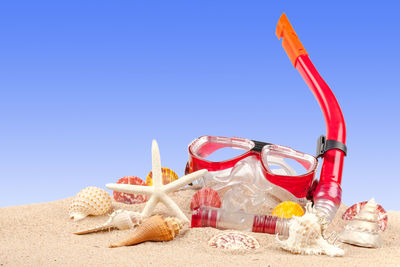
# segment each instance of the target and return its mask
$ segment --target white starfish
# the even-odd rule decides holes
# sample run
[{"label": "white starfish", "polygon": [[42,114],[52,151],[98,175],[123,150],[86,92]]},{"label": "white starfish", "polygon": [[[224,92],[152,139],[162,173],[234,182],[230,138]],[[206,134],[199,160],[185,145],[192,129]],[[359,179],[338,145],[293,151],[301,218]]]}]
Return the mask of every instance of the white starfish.
[{"label": "white starfish", "polygon": [[200,170],[184,176],[168,184],[163,185],[162,180],[161,163],[159,149],[156,140],[153,140],[152,145],[152,164],[153,186],[146,186],[123,184],[106,184],[106,187],[115,191],[127,193],[138,193],[151,195],[150,199],[148,200],[144,209],[141,213],[143,217],[149,217],[159,201],[163,202],[169,209],[173,211],[178,218],[185,222],[189,222],[189,220],[174,201],[166,194],[173,191],[174,191],[188,184],[204,175],[207,171],[206,169]]}]

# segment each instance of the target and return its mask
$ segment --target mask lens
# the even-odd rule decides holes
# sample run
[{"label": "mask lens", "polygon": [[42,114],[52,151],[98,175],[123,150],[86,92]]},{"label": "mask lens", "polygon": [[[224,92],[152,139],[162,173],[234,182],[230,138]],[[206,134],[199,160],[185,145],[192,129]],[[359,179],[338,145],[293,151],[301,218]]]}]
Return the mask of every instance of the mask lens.
[{"label": "mask lens", "polygon": [[317,163],[316,159],[313,156],[296,151],[287,147],[275,145],[269,145],[264,147],[262,151],[262,160],[264,165],[270,173],[277,175],[290,176],[301,176],[309,173],[315,170]]},{"label": "mask lens", "polygon": [[190,145],[190,150],[193,155],[200,158],[206,159],[210,161],[215,162],[225,161],[239,156],[250,150],[254,147],[254,143],[250,140],[241,138],[231,138],[211,136],[203,136],[198,139]]}]

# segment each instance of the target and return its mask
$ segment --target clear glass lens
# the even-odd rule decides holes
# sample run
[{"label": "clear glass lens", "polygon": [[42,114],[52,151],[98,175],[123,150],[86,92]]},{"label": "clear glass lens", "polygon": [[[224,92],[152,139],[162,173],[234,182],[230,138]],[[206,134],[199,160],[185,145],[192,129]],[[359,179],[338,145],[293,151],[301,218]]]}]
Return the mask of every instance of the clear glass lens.
[{"label": "clear glass lens", "polygon": [[190,150],[194,156],[202,158],[206,158],[211,161],[217,162],[231,159],[241,155],[250,150],[254,147],[254,143],[250,140],[242,138],[238,138],[234,137],[232,138],[212,136],[203,136],[193,141],[190,145]]},{"label": "clear glass lens", "polygon": [[314,171],[317,165],[317,161],[316,158],[310,155],[299,152],[287,147],[275,145],[268,145],[263,148],[262,153],[262,160],[264,165],[270,173],[279,175],[290,176],[299,176],[307,174],[312,171]]}]

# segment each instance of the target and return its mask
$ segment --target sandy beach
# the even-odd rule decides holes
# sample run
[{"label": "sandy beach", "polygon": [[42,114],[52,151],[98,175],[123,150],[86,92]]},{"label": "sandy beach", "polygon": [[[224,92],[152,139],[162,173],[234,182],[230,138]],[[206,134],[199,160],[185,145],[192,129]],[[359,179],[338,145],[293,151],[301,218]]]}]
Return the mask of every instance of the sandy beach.
[{"label": "sandy beach", "polygon": [[[68,210],[72,197],[52,202],[0,208],[0,266],[145,266],[149,265],[156,266],[325,266],[400,266],[400,211],[389,211],[389,222],[386,231],[381,234],[382,240],[382,248],[371,249],[341,244],[346,254],[342,257],[294,255],[279,248],[275,240],[275,236],[258,233],[249,233],[260,242],[261,248],[253,251],[231,251],[212,248],[207,245],[208,239],[222,230],[211,228],[190,228],[185,230],[175,239],[169,242],[148,242],[129,247],[113,248],[108,248],[110,243],[124,238],[131,230],[119,230],[100,232],[81,236],[72,234],[75,231],[104,222],[108,216],[91,216],[79,222],[73,222],[68,215]],[[188,188],[171,194],[174,200],[190,219],[190,200],[195,190]],[[340,218],[346,207],[342,205],[328,231],[340,231],[346,223]],[[145,204],[133,205],[127,205],[114,202],[113,209],[122,208],[140,212]],[[154,212],[168,216],[168,212],[161,203]]]}]

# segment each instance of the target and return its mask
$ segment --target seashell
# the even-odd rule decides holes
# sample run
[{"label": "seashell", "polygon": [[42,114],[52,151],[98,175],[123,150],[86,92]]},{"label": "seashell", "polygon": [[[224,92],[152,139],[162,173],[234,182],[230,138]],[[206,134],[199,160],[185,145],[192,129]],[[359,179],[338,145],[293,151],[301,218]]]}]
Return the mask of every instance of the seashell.
[{"label": "seashell", "polygon": [[118,242],[114,243],[110,245],[111,248],[115,247],[135,245],[142,242],[151,241],[168,241],[173,240],[183,226],[182,222],[178,219],[169,217],[165,219],[162,215],[156,215],[149,218],[140,225],[132,232],[130,236]]},{"label": "seashell", "polygon": [[126,210],[119,209],[119,210],[114,211],[110,216],[110,217],[105,223],[83,231],[76,232],[73,234],[81,235],[95,232],[105,230],[109,230],[113,228],[116,228],[121,230],[128,229],[132,228],[141,223],[143,218],[141,214],[140,213]]},{"label": "seashell", "polygon": [[260,245],[258,241],[253,237],[244,233],[235,231],[229,231],[231,232],[226,232],[220,233],[214,236],[208,241],[208,245],[215,248],[229,249],[233,250],[238,249],[255,249],[260,248]]},{"label": "seashell", "polygon": [[[352,220],[354,216],[358,214],[368,201],[362,201],[364,202],[357,203],[348,208],[343,214],[342,217],[343,220]],[[380,205],[378,204],[375,206],[377,207],[378,215],[378,224],[381,231],[385,231],[386,228],[388,223],[388,215],[384,208]]]},{"label": "seashell", "polygon": [[91,186],[82,190],[76,195],[71,204],[69,211],[70,218],[72,218],[76,221],[80,220],[90,215],[102,215],[107,213],[111,209],[112,201],[111,196],[103,189]]},{"label": "seashell", "polygon": [[377,205],[374,199],[372,199],[363,206],[358,214],[354,216],[352,220],[345,227],[343,231],[339,236],[339,240],[346,243],[363,247],[367,247],[376,248],[381,246],[380,229],[378,223],[379,222]]},{"label": "seashell", "polygon": [[287,240],[281,240],[276,235],[276,239],[281,248],[296,254],[309,254],[314,255],[325,254],[331,256],[344,256],[344,251],[340,248],[331,244],[323,238],[323,233],[322,229],[324,228],[321,224],[321,218],[317,215],[316,210],[311,207],[311,203],[310,202],[306,204],[306,213],[301,217],[294,216],[289,223],[289,236]]},{"label": "seashell", "polygon": [[[172,170],[168,168],[164,167],[161,168],[162,174],[162,179],[163,185],[170,183],[178,179],[178,175]],[[152,186],[153,184],[152,175],[152,171],[150,171],[146,179],[146,183],[148,186]]]},{"label": "seashell", "polygon": [[190,210],[194,210],[202,206],[207,206],[211,207],[220,208],[221,206],[221,200],[217,192],[211,188],[205,187],[195,193],[193,197],[190,206]]},{"label": "seashell", "polygon": [[277,205],[272,212],[272,215],[275,216],[283,218],[290,218],[294,216],[299,216],[299,217],[304,215],[304,212],[301,206],[295,202],[291,201],[284,201]]},{"label": "seashell", "polygon": [[[118,202],[124,203],[127,204],[139,204],[147,201],[148,197],[147,195],[138,195],[120,192],[114,191],[113,194],[114,199]],[[146,186],[146,185],[143,180],[138,177],[134,176],[127,176],[120,178],[117,182],[117,184],[122,184],[139,185]]]}]

